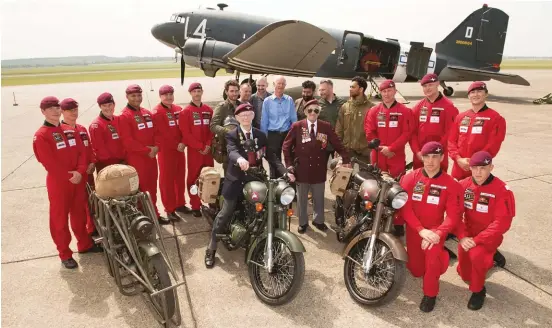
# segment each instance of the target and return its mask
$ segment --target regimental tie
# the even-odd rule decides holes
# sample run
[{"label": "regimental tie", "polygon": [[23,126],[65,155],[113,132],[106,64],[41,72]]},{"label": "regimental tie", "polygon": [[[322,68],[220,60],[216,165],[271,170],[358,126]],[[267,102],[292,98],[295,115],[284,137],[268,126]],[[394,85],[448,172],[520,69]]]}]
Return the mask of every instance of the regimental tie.
[{"label": "regimental tie", "polygon": [[314,128],[315,124],[313,123],[311,123],[311,127],[310,134],[311,139],[313,142],[316,138],[316,136]]},{"label": "regimental tie", "polygon": [[[250,166],[256,166],[256,154],[255,152],[248,149],[248,161]],[[247,132],[246,135],[246,140],[250,140],[251,138],[251,132]]]}]

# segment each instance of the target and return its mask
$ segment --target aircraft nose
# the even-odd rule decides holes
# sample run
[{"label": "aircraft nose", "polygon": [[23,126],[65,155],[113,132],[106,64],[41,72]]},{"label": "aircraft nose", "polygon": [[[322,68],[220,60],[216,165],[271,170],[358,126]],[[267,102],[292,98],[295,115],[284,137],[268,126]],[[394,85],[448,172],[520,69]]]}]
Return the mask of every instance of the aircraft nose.
[{"label": "aircraft nose", "polygon": [[151,30],[153,37],[163,44],[172,48],[176,46],[175,40],[180,43],[184,41],[180,35],[184,35],[183,34],[180,29],[182,29],[182,24],[178,24],[173,22],[167,22],[165,23],[157,24],[152,27]]},{"label": "aircraft nose", "polygon": [[154,37],[159,40],[162,38],[163,32],[164,31],[163,26],[165,24],[157,24],[152,27],[151,32]]}]

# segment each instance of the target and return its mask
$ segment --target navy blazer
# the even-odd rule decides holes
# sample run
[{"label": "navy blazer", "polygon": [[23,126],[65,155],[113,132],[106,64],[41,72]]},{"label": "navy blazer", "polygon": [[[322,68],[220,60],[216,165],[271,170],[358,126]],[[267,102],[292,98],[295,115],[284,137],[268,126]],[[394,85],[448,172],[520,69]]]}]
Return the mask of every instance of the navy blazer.
[{"label": "navy blazer", "polygon": [[[241,126],[228,132],[225,136],[227,145],[228,161],[228,166],[225,175],[223,190],[222,194],[225,198],[234,199],[241,191],[242,186],[249,179],[237,164],[237,160],[241,157],[247,160],[248,156],[242,143],[246,138],[241,128]],[[257,166],[262,166],[264,157],[270,164],[276,166],[280,176],[288,173],[282,162],[277,158],[275,154],[267,154],[266,151],[268,141],[266,135],[259,129],[252,127],[253,140],[256,140]]]}]

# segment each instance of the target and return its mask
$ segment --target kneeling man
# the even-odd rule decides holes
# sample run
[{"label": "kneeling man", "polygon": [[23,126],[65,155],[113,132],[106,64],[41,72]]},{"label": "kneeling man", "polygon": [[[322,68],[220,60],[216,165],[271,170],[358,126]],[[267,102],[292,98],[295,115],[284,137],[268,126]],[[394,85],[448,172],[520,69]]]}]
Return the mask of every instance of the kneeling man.
[{"label": "kneeling man", "polygon": [[423,277],[423,291],[424,295],[419,308],[426,313],[433,310],[439,290],[439,277],[446,272],[450,260],[448,252],[444,248],[444,243],[448,234],[460,223],[462,213],[461,198],[462,192],[460,184],[444,171],[441,167],[441,163],[444,159],[444,149],[440,142],[430,141],[423,146],[421,152],[424,167],[410,172],[402,178],[400,184],[408,193],[409,199],[401,211],[406,223],[406,241],[408,257],[407,267],[414,277]]},{"label": "kneeling man", "polygon": [[462,279],[469,282],[469,290],[473,293],[468,303],[468,308],[472,310],[478,310],[483,306],[486,290],[484,285],[487,272],[493,265],[493,257],[503,240],[503,236],[509,229],[515,213],[515,201],[513,193],[503,181],[491,174],[493,167],[491,154],[485,151],[475,153],[470,159],[469,165],[473,176],[459,181],[464,191],[464,220],[458,225],[456,234],[459,240],[457,270]]}]

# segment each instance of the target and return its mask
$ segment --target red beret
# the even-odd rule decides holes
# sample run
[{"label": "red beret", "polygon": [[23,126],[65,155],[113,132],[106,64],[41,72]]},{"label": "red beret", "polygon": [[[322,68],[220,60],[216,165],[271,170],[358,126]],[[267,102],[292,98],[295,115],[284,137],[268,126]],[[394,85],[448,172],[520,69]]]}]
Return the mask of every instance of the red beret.
[{"label": "red beret", "polygon": [[196,82],[195,82],[191,84],[190,85],[188,89],[189,93],[190,92],[196,89],[202,89],[202,85],[200,83]]},{"label": "red beret", "polygon": [[174,88],[172,86],[168,85],[164,85],[160,87],[159,91],[159,95],[162,95],[170,93],[174,93]]},{"label": "red beret", "polygon": [[432,73],[428,74],[426,74],[421,80],[421,82],[420,82],[422,86],[428,83],[436,82],[439,81],[438,77],[436,74]]},{"label": "red beret", "polygon": [[136,84],[131,84],[133,85],[129,85],[126,89],[126,93],[127,95],[129,94],[138,93],[142,93],[142,90],[140,86]]},{"label": "red beret", "polygon": [[423,156],[430,154],[443,154],[443,146],[438,142],[434,141],[430,141],[430,142],[425,143],[421,150],[422,157]]},{"label": "red beret", "polygon": [[242,103],[244,104],[240,104],[235,110],[234,115],[237,115],[242,112],[249,111],[254,111],[254,110],[251,104],[247,103]]},{"label": "red beret", "polygon": [[395,83],[391,80],[384,80],[379,86],[379,91],[382,91],[389,88],[395,87]]},{"label": "red beret", "polygon": [[492,157],[489,152],[483,151],[479,151],[472,155],[470,159],[469,165],[472,166],[483,166],[490,165],[492,162]]},{"label": "red beret", "polygon": [[58,98],[57,98],[53,96],[49,96],[44,98],[43,98],[41,102],[40,103],[40,108],[42,109],[46,109],[52,107],[60,107],[59,101]]},{"label": "red beret", "polygon": [[468,89],[468,95],[471,91],[476,90],[487,90],[486,84],[485,83],[480,81],[476,81],[471,84]]},{"label": "red beret", "polygon": [[311,105],[317,105],[318,107],[319,103],[317,99],[312,99],[310,100],[304,104],[304,108],[306,108]]},{"label": "red beret", "polygon": [[113,97],[110,93],[106,92],[105,92],[98,96],[97,101],[98,105],[101,105],[110,103],[114,103],[114,101]]},{"label": "red beret", "polygon": [[71,98],[67,98],[63,100],[62,100],[60,104],[61,109],[64,110],[71,110],[77,108],[79,104],[78,103],[77,101]]}]

